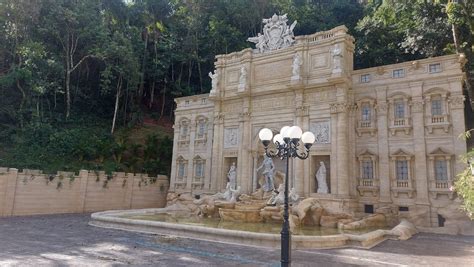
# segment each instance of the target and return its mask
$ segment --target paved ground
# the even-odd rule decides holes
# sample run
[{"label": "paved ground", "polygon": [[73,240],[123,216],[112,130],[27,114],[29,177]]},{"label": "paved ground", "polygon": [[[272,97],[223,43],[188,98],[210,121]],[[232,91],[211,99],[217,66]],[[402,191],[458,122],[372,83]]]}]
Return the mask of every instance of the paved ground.
[{"label": "paved ground", "polygon": [[[279,266],[279,250],[233,245],[154,235],[143,234],[98,228],[86,225],[90,215],[51,215],[40,216],[5,218],[0,219],[0,266],[115,266],[122,265],[147,266]],[[305,250],[293,250],[293,266],[451,266],[455,267],[466,266],[474,266],[474,237],[464,237],[428,234],[419,234],[408,241],[386,241],[372,250],[357,249]]]}]

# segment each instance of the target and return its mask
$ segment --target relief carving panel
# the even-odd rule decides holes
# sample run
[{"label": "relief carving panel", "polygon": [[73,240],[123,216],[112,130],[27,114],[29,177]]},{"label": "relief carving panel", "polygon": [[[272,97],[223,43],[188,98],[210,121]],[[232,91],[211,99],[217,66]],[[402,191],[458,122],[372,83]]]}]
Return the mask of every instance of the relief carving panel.
[{"label": "relief carving panel", "polygon": [[315,143],[318,144],[328,144],[331,142],[330,137],[330,129],[331,129],[329,120],[325,120],[327,121],[318,121],[310,122],[310,130],[315,136]]},{"label": "relief carving panel", "polygon": [[224,131],[224,148],[230,148],[237,147],[239,143],[239,129],[237,128],[225,128]]}]

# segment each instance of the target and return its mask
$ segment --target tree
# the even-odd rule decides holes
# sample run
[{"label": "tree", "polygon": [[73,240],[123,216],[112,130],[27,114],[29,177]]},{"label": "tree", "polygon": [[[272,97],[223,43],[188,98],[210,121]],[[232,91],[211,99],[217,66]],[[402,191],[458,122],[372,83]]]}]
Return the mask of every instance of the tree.
[{"label": "tree", "polygon": [[445,10],[452,27],[452,34],[456,53],[460,54],[463,53],[467,60],[467,64],[464,65],[464,70],[467,77],[466,89],[471,102],[471,107],[474,111],[474,40],[473,36],[474,32],[474,1],[466,0],[462,0],[458,1],[448,1]]},{"label": "tree", "polygon": [[62,52],[61,56],[64,61],[64,83],[66,107],[65,116],[69,118],[71,110],[71,75],[87,60],[94,57],[93,50],[97,44],[98,37],[102,29],[102,24],[100,10],[100,0],[79,1],[71,0],[44,0],[44,4],[47,8],[42,8],[41,21],[41,27],[40,31],[44,34],[46,38],[52,38],[58,42],[51,44],[54,48],[58,47]]}]

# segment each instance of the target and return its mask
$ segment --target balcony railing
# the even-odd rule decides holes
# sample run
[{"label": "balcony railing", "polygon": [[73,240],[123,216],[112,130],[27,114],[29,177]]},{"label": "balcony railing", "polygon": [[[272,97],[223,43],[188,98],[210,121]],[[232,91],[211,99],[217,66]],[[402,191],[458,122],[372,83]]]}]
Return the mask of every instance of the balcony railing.
[{"label": "balcony railing", "polygon": [[408,181],[397,180],[396,183],[396,187],[401,188],[409,188],[409,181],[407,180]]},{"label": "balcony railing", "polygon": [[359,184],[357,188],[361,196],[369,196],[376,197],[378,194],[379,188],[379,184],[378,179],[367,179],[359,178]]},{"label": "balcony railing", "polygon": [[359,123],[359,127],[362,128],[371,128],[372,126],[372,125],[371,121],[360,121]]},{"label": "balcony railing", "polygon": [[374,180],[372,179],[360,179],[359,182],[359,186],[369,187],[373,187],[374,185]]},{"label": "balcony railing", "polygon": [[448,180],[431,180],[431,184],[430,188],[432,189],[449,190],[452,184],[452,181]]},{"label": "balcony railing", "polygon": [[394,119],[393,125],[396,126],[407,126],[408,124],[407,119],[403,118],[396,118],[398,119]]},{"label": "balcony railing", "polygon": [[446,122],[446,119],[444,115],[433,115],[431,118],[431,123],[435,124],[442,123]]}]

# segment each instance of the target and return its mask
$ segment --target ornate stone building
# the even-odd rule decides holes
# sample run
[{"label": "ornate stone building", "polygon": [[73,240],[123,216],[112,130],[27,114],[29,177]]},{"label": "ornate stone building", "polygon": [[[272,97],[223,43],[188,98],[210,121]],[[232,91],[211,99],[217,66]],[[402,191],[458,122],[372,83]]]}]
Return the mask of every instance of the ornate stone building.
[{"label": "ornate stone building", "polygon": [[[258,137],[259,130],[265,127],[278,132],[283,125],[297,125],[316,134],[316,141],[307,160],[294,160],[290,169],[290,183],[302,197],[313,196],[343,205],[353,211],[370,213],[381,207],[389,206],[401,216],[411,217],[418,226],[437,226],[444,221],[442,210],[453,205],[453,194],[450,188],[455,177],[465,166],[457,161],[458,156],[466,152],[466,143],[457,137],[465,131],[462,60],[456,55],[444,56],[365,69],[353,70],[354,39],[343,26],[310,35],[293,37],[294,23],[288,28],[286,16],[277,16],[265,21],[264,34],[249,40],[257,43],[257,49],[247,49],[229,54],[216,56],[215,72],[210,74],[213,86],[211,93],[177,98],[173,158],[170,188],[172,192],[212,193],[225,189],[229,167],[235,162],[237,166],[237,182],[243,193],[253,192],[262,185],[263,174],[256,171],[263,159],[263,148]],[[320,162],[325,162],[329,194],[318,194],[315,175]],[[280,184],[285,165],[276,158],[276,184]]]}]

